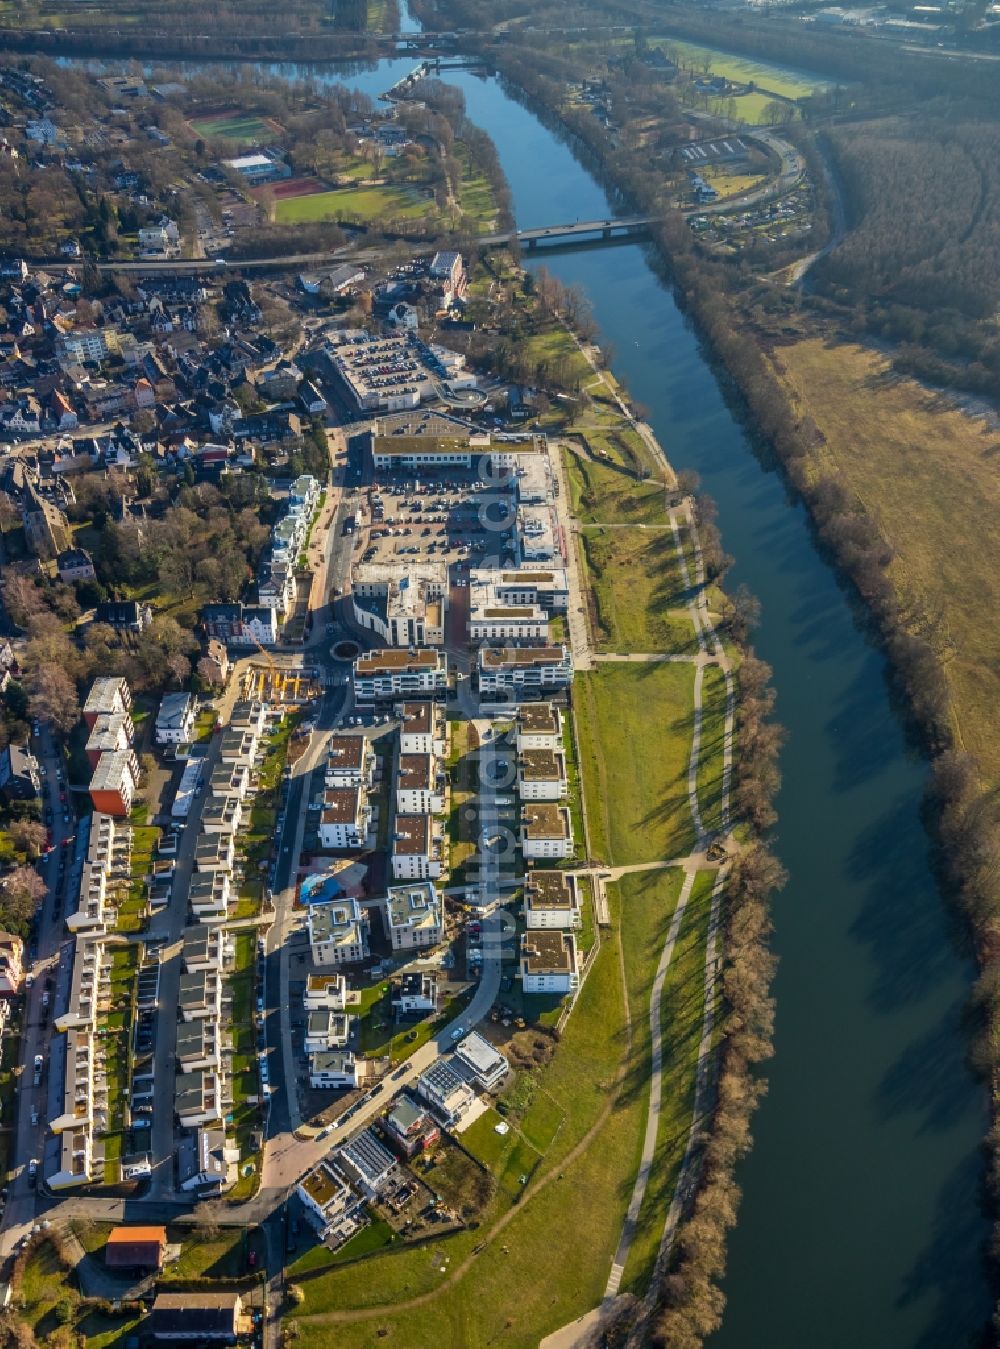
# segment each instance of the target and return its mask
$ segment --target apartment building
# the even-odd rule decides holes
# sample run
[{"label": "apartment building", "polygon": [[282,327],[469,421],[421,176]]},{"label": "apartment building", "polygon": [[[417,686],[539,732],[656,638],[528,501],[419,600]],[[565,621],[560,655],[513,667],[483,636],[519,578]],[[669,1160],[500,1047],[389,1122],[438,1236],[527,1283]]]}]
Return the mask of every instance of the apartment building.
[{"label": "apartment building", "polygon": [[565,757],[562,750],[537,749],[522,751],[518,756],[517,779],[517,791],[522,801],[552,801],[562,799],[568,792]]},{"label": "apartment building", "polygon": [[438,945],[443,938],[444,929],[443,908],[440,898],[432,881],[426,880],[405,885],[388,887],[385,897],[378,901],[387,937],[394,951],[427,949]]},{"label": "apartment building", "polygon": [[24,975],[23,962],[23,940],[17,935],[0,931],[0,1000],[15,997],[21,990]]},{"label": "apartment building", "polygon": [[134,730],[130,713],[124,712],[111,714],[100,714],[94,722],[86,742],[85,751],[91,770],[96,768],[102,754],[124,751],[132,746],[134,739]]},{"label": "apartment building", "polygon": [[128,816],[131,812],[139,786],[140,776],[139,762],[133,750],[131,748],[104,753],[100,756],[89,786],[89,794],[95,811],[118,817]]},{"label": "apartment building", "polygon": [[521,568],[497,571],[489,568],[473,568],[469,575],[470,601],[486,605],[513,606],[537,606],[549,614],[565,612],[568,608],[569,592],[567,572],[562,568]]},{"label": "apartment building", "polygon": [[319,835],[321,846],[326,849],[337,850],[354,850],[364,847],[371,818],[371,810],[366,789],[362,784],[351,787],[333,788],[325,790],[320,816]]},{"label": "apartment building", "polygon": [[524,992],[534,994],[558,993],[563,994],[571,992],[578,986],[579,980],[576,940],[574,934],[565,931],[536,929],[521,934],[519,971]]},{"label": "apartment building", "polygon": [[447,724],[443,709],[440,704],[430,701],[410,701],[397,704],[392,711],[399,722],[399,746],[401,755],[419,754],[443,757],[445,753]]},{"label": "apartment building", "polygon": [[370,743],[364,735],[334,735],[329,742],[324,784],[329,788],[351,788],[361,785],[371,787],[375,758]]},{"label": "apartment building", "polygon": [[438,763],[432,754],[402,754],[398,757],[395,790],[395,807],[398,814],[438,814],[444,810],[445,772],[443,765]]},{"label": "apartment building", "polygon": [[131,713],[132,698],[129,686],[124,679],[116,677],[102,677],[94,680],[83,707],[83,718],[88,728],[92,729],[99,716],[126,713]]},{"label": "apartment building", "polygon": [[397,880],[413,880],[434,879],[440,876],[444,867],[445,847],[444,832],[440,822],[435,817],[428,815],[397,815],[391,846],[391,864],[393,877]]},{"label": "apartment building", "polygon": [[311,905],[308,912],[308,929],[312,960],[315,965],[327,966],[357,963],[367,958],[369,954],[370,919],[355,899],[339,899],[326,903]]},{"label": "apartment building", "polygon": [[441,646],[444,640],[448,586],[447,566],[443,563],[413,563],[402,576],[397,564],[360,564],[355,568],[352,580],[351,595],[355,622],[391,648]]},{"label": "apartment building", "polygon": [[514,606],[495,603],[481,604],[473,601],[469,610],[468,633],[470,642],[547,642],[549,633],[548,618],[544,610],[535,605]]},{"label": "apartment building", "polygon": [[573,676],[572,656],[567,645],[533,647],[481,647],[477,654],[477,676],[479,689],[482,694],[496,694],[526,698],[533,698],[569,686]]},{"label": "apartment building", "polygon": [[562,750],[562,717],[559,708],[549,702],[523,704],[518,710],[516,729],[516,748],[519,754],[527,750],[547,750],[553,752]]},{"label": "apartment building", "polygon": [[355,699],[359,702],[441,695],[447,691],[448,671],[447,656],[441,650],[425,649],[386,649],[374,650],[358,657],[355,662],[353,675]]},{"label": "apartment building", "polygon": [[549,858],[558,859],[571,857],[574,849],[571,817],[567,807],[544,801],[534,801],[522,808],[521,819],[521,844],[524,858],[528,860]]},{"label": "apartment building", "polygon": [[524,915],[528,930],[545,929],[578,929],[582,923],[579,889],[576,877],[565,872],[550,870],[531,870],[526,874],[524,888]]}]

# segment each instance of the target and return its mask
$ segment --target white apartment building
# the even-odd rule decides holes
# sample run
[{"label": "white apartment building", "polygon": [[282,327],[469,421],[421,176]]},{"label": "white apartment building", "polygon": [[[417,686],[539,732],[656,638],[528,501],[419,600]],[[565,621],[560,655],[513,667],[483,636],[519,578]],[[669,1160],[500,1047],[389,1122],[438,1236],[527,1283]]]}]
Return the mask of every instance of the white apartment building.
[{"label": "white apartment building", "polygon": [[481,647],[477,654],[477,673],[480,692],[484,694],[497,693],[525,697],[538,696],[568,686],[573,678],[572,656],[567,645],[519,648],[503,647],[499,648]]},{"label": "white apartment building", "polygon": [[181,692],[167,694],[162,698],[155,723],[155,740],[158,745],[176,745],[188,744],[192,738],[196,714],[195,701],[192,694]]},{"label": "white apartment building", "polygon": [[401,880],[433,879],[440,876],[444,865],[445,843],[443,830],[439,821],[431,815],[397,815],[391,849],[391,866],[394,879]]},{"label": "white apartment building", "polygon": [[433,754],[443,758],[446,748],[446,720],[441,705],[430,701],[411,701],[396,705],[392,711],[399,722],[400,754]]},{"label": "white apartment building", "polygon": [[400,754],[398,762],[395,790],[396,812],[402,815],[437,814],[443,812],[445,775],[444,769],[431,754]]},{"label": "white apartment building", "polygon": [[562,718],[560,710],[551,702],[524,704],[518,709],[516,731],[516,748],[519,754],[527,750],[547,750],[553,752],[562,750]]},{"label": "white apartment building", "polygon": [[517,782],[518,793],[522,800],[533,801],[552,801],[562,799],[568,792],[565,758],[561,750],[536,749],[538,750],[525,750],[518,755]]},{"label": "white apartment building", "polygon": [[526,860],[543,859],[562,859],[572,857],[574,848],[571,817],[568,807],[545,801],[534,801],[522,807],[521,820],[521,843],[523,855]]},{"label": "white apartment building", "polygon": [[339,899],[325,903],[310,905],[308,912],[308,928],[312,962],[320,966],[331,966],[357,963],[368,958],[370,922],[368,915],[354,899]]},{"label": "white apartment building", "polygon": [[579,890],[575,876],[556,870],[531,870],[526,874],[524,888],[524,912],[526,924],[529,931],[540,929],[578,929],[582,923]]},{"label": "white apartment building", "polygon": [[538,994],[552,993],[563,994],[571,992],[579,985],[579,974],[575,936],[569,932],[553,930],[545,931],[535,930],[522,933],[520,953],[520,975],[524,992]]},{"label": "white apartment building", "polygon": [[319,1090],[353,1088],[359,1084],[359,1066],[353,1053],[349,1049],[323,1051],[310,1055],[309,1079],[311,1088]]},{"label": "white apartment building", "polygon": [[319,826],[320,843],[325,849],[340,850],[358,849],[364,846],[371,819],[371,810],[366,789],[361,784],[352,787],[330,788],[325,791]]},{"label": "white apartment building", "polygon": [[434,947],[442,941],[444,932],[442,904],[434,884],[429,880],[398,886],[388,887],[386,896],[379,901],[387,937],[393,950],[414,950]]},{"label": "white apartment building", "polygon": [[360,702],[440,695],[447,691],[448,669],[447,657],[441,650],[426,649],[384,649],[371,651],[358,657],[354,664],[354,692],[356,701]]},{"label": "white apartment building", "polygon": [[363,785],[367,788],[371,786],[375,759],[370,743],[364,735],[335,735],[328,741],[328,753],[325,774],[325,785],[329,788],[351,788]]},{"label": "white apartment building", "polygon": [[473,602],[470,608],[468,628],[470,642],[495,641],[524,642],[544,642],[548,640],[548,617],[544,610],[536,605],[513,606],[496,603],[481,604]]}]

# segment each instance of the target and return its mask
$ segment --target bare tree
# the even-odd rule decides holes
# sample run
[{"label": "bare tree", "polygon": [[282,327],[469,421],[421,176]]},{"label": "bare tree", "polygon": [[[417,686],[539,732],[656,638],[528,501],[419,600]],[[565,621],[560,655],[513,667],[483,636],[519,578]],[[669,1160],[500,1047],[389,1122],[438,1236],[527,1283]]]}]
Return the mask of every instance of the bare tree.
[{"label": "bare tree", "polygon": [[24,853],[30,857],[37,857],[46,843],[47,833],[45,827],[37,821],[29,819],[12,820],[8,828],[8,832],[16,850]]},{"label": "bare tree", "polygon": [[73,680],[63,667],[53,664],[39,664],[32,673],[29,684],[29,711],[34,718],[51,723],[60,733],[68,733],[79,719],[80,707]]}]

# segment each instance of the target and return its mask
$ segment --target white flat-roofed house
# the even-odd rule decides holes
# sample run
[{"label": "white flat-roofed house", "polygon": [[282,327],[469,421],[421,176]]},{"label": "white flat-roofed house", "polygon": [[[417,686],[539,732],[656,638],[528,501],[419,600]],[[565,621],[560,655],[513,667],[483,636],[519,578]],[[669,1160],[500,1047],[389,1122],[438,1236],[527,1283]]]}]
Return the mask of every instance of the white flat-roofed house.
[{"label": "white flat-roofed house", "polygon": [[525,801],[556,801],[568,793],[565,758],[561,750],[556,751],[544,750],[524,750],[518,757],[517,780],[518,795]]},{"label": "white flat-roofed house", "polygon": [[434,884],[428,880],[388,888],[386,896],[379,902],[388,939],[393,950],[411,950],[432,948],[441,942],[444,934],[442,905]]},{"label": "white flat-roofed house", "polygon": [[404,755],[413,754],[433,754],[443,758],[446,746],[446,723],[443,711],[439,704],[427,700],[406,702],[396,705],[393,710],[400,722],[399,733],[400,753]]},{"label": "white flat-roofed house", "polygon": [[476,1096],[465,1077],[456,1072],[450,1059],[444,1058],[438,1060],[417,1079],[416,1088],[419,1095],[430,1105],[436,1116],[447,1127],[452,1127],[459,1122],[475,1103]]},{"label": "white flat-roofed house", "polygon": [[400,754],[398,761],[398,768],[395,787],[395,803],[397,812],[404,815],[417,814],[440,814],[444,808],[444,771],[431,754]]},{"label": "white flat-roofed house", "polygon": [[536,605],[513,605],[496,602],[479,603],[474,598],[469,611],[468,635],[471,642],[501,641],[506,642],[544,642],[548,640],[548,617],[545,611]]},{"label": "white flat-roofed house", "polygon": [[327,1162],[322,1162],[297,1185],[297,1192],[305,1213],[323,1241],[337,1247],[357,1229],[358,1221],[355,1216],[362,1202]]},{"label": "white flat-roofed house", "polygon": [[574,850],[571,816],[567,807],[544,801],[533,801],[523,806],[521,814],[521,844],[523,854],[526,860],[551,858],[560,859],[571,857]]},{"label": "white flat-roofed house", "polygon": [[548,750],[554,752],[562,749],[562,719],[560,709],[548,702],[523,704],[518,710],[516,732],[516,748],[519,754],[526,750]]},{"label": "white flat-roofed house", "polygon": [[195,702],[192,694],[182,692],[167,694],[162,698],[155,723],[155,740],[158,745],[186,745],[191,741],[196,717]]},{"label": "white flat-roofed house", "polygon": [[536,930],[522,933],[520,952],[520,974],[524,993],[570,993],[578,986],[579,978],[576,939],[572,933],[558,930]]},{"label": "white flat-roofed house", "polygon": [[442,694],[447,690],[448,666],[446,654],[436,649],[409,650],[397,649],[383,649],[369,652],[357,658],[354,664],[354,690],[356,702],[365,702]]},{"label": "white flat-roofed house", "polygon": [[392,993],[392,1006],[400,1018],[413,1017],[424,1017],[437,1011],[438,1003],[438,981],[435,973],[427,971],[415,971],[402,974],[398,985]]},{"label": "white flat-roofed house", "polygon": [[322,1010],[343,1011],[347,1004],[347,980],[342,974],[331,974],[326,973],[319,975],[308,975],[303,995],[304,1006],[307,1011]]},{"label": "white flat-roofed house", "polygon": [[307,1054],[345,1048],[349,1042],[352,1018],[343,1012],[322,1009],[309,1012],[306,1021],[304,1047]]},{"label": "white flat-roofed house", "polygon": [[512,605],[537,605],[549,613],[565,612],[568,608],[569,592],[567,573],[564,568],[522,568],[499,571],[473,569],[470,575],[470,584],[476,594],[480,587],[488,587],[493,602]]},{"label": "white flat-roofed house", "polygon": [[355,1055],[349,1049],[320,1051],[309,1056],[309,1075],[311,1088],[318,1090],[352,1088],[357,1087],[359,1080],[359,1070]]},{"label": "white flat-roofed house", "polygon": [[329,740],[324,784],[329,788],[348,788],[363,785],[368,788],[372,783],[375,756],[366,737],[362,735],[334,735]]},{"label": "white flat-roofed house", "polygon": [[514,647],[493,648],[481,647],[477,654],[477,673],[480,692],[484,694],[497,693],[534,697],[568,686],[574,677],[572,657],[567,645],[522,648]]},{"label": "white flat-roofed house", "polygon": [[576,877],[565,872],[550,870],[533,870],[526,873],[524,888],[524,915],[528,930],[543,929],[578,929],[582,924],[579,890]]},{"label": "white flat-roofed house", "polygon": [[444,866],[445,846],[444,833],[439,821],[431,815],[397,815],[391,847],[391,862],[393,877],[398,880],[410,880],[433,879],[440,876]]},{"label": "white flat-roofed house", "polygon": [[396,1158],[380,1141],[370,1128],[365,1128],[333,1153],[331,1159],[336,1167],[371,1200],[375,1199],[388,1185],[398,1172]]},{"label": "white flat-roofed house", "polygon": [[183,933],[181,954],[184,971],[190,973],[202,970],[215,970],[221,974],[224,968],[225,948],[225,937],[222,929],[204,924],[194,924],[186,927]]},{"label": "white flat-roofed house", "polygon": [[354,899],[346,898],[309,906],[308,914],[308,929],[313,964],[321,966],[342,965],[361,962],[369,956],[369,916]]},{"label": "white flat-roofed house", "polygon": [[454,1052],[455,1067],[485,1090],[494,1090],[503,1080],[509,1070],[509,1064],[505,1056],[478,1032],[473,1031],[460,1040]]},{"label": "white flat-roofed house", "polygon": [[324,794],[322,810],[320,814],[319,835],[321,846],[326,849],[337,850],[354,850],[364,847],[371,820],[371,810],[366,789],[361,785],[349,787],[327,789]]},{"label": "white flat-roofed house", "polygon": [[231,891],[229,874],[218,870],[199,873],[192,876],[188,894],[188,900],[191,911],[197,921],[207,924],[221,923],[226,920]]},{"label": "white flat-roofed house", "polygon": [[268,708],[262,701],[247,699],[239,701],[235,704],[229,719],[229,727],[250,731],[259,738],[264,734],[267,725],[268,715]]}]

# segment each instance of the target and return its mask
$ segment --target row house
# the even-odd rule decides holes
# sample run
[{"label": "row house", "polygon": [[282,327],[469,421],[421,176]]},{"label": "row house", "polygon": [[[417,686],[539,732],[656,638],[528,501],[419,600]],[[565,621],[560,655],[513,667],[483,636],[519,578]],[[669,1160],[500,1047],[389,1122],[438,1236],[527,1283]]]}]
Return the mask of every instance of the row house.
[{"label": "row house", "polygon": [[235,840],[231,834],[201,832],[196,840],[194,858],[195,870],[200,873],[232,873],[235,860]]},{"label": "row house", "polygon": [[216,834],[233,835],[238,832],[243,816],[243,804],[238,796],[214,796],[210,795],[203,806],[201,821],[201,828],[204,833],[210,835]]},{"label": "row house", "polygon": [[95,812],[89,818],[89,825],[81,820],[79,832],[87,828],[87,850],[81,871],[75,910],[66,916],[66,925],[71,933],[102,934],[113,928],[117,919],[117,911],[112,902],[110,886],[115,878],[123,885],[129,876],[130,852],[130,830],[110,815]]},{"label": "row house", "polygon": [[188,902],[191,913],[196,921],[203,924],[219,924],[226,921],[230,899],[235,897],[231,891],[230,877],[225,871],[217,870],[197,873],[191,877],[188,895]]},{"label": "row house", "polygon": [[207,1018],[217,1021],[221,1019],[222,999],[222,981],[220,972],[216,969],[206,969],[202,968],[181,974],[179,982],[177,1004],[183,1020],[187,1022]]},{"label": "row house", "polygon": [[251,773],[250,767],[244,763],[233,763],[219,762],[212,771],[209,780],[209,791],[212,796],[235,797],[242,802],[249,792]]}]

